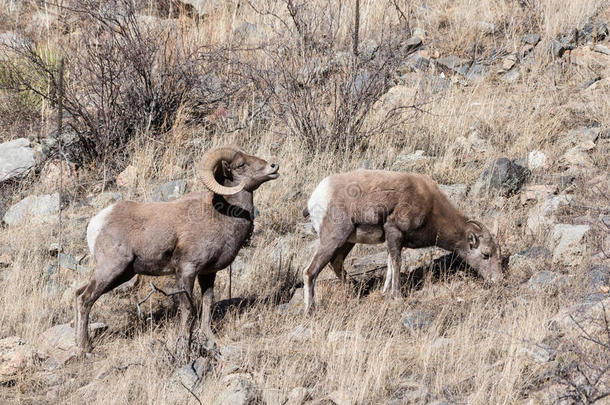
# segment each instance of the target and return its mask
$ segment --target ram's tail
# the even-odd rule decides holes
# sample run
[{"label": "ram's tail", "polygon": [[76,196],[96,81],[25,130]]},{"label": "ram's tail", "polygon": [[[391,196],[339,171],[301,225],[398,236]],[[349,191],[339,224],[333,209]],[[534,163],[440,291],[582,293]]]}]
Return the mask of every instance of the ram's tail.
[{"label": "ram's tail", "polygon": [[304,208],[302,213],[305,218],[309,217],[310,214],[308,208],[306,208],[308,207]]}]

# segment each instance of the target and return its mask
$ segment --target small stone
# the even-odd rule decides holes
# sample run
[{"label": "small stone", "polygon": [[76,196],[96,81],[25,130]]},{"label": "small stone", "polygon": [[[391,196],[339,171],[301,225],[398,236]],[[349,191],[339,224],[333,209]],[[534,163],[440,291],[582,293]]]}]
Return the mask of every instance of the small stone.
[{"label": "small stone", "polygon": [[415,49],[422,45],[422,40],[419,36],[414,36],[410,38],[404,43],[405,49],[407,52]]},{"label": "small stone", "polygon": [[137,178],[137,168],[132,165],[128,165],[116,178],[116,182],[117,186],[122,187],[129,187],[134,185]]},{"label": "small stone", "polygon": [[310,391],[304,387],[294,387],[290,392],[284,405],[303,405],[307,401],[312,399]]},{"label": "small stone", "polygon": [[392,170],[397,171],[412,171],[417,168],[421,168],[427,162],[432,158],[428,156],[425,156],[425,152],[422,150],[417,150],[413,153],[402,153],[398,155],[392,166]]},{"label": "small stone", "polygon": [[105,192],[100,194],[93,197],[89,198],[85,201],[85,204],[89,205],[97,209],[101,209],[106,207],[118,201],[122,200],[122,194],[118,192]]},{"label": "small stone", "polygon": [[552,55],[557,58],[561,58],[564,54],[566,51],[570,49],[570,47],[559,41],[555,39],[553,39],[551,43],[550,48]]},{"label": "small stone", "polygon": [[555,293],[560,289],[568,286],[569,282],[568,277],[561,275],[548,271],[540,271],[531,277],[527,284],[527,288],[531,291],[535,293],[546,292],[551,293]]},{"label": "small stone", "polygon": [[33,365],[35,357],[35,352],[33,348],[22,340],[21,337],[13,336],[0,339],[0,385],[8,384],[15,380],[24,369]]},{"label": "small stone", "polygon": [[329,399],[336,405],[352,405],[356,403],[352,398],[352,396],[348,393],[342,390],[337,390],[328,394],[328,399]]},{"label": "small stone", "polygon": [[521,203],[524,205],[531,202],[539,202],[546,201],[553,195],[558,194],[559,190],[558,185],[526,185],[522,190],[520,196]]},{"label": "small stone", "polygon": [[553,262],[556,263],[558,262],[570,266],[578,265],[583,261],[583,254],[586,248],[583,243],[583,239],[584,237],[590,229],[589,225],[556,224],[553,228],[551,239],[555,246],[553,252]]},{"label": "small stone", "polygon": [[11,266],[13,262],[13,252],[11,248],[6,246],[0,246],[0,268],[5,268]]},{"label": "small stone", "polygon": [[359,52],[362,59],[366,61],[372,60],[375,56],[375,54],[379,48],[379,44],[375,40],[371,39],[366,39],[360,43]]},{"label": "small stone", "polygon": [[521,72],[516,69],[512,69],[503,75],[503,79],[508,83],[514,83],[518,81],[521,77]]},{"label": "small stone", "polygon": [[458,184],[448,185],[438,184],[439,188],[452,202],[458,201],[462,201],[466,195],[469,187],[465,184]]},{"label": "small stone", "polygon": [[299,325],[293,329],[289,334],[292,339],[299,340],[309,340],[312,336],[312,332],[310,328],[305,327],[301,325]]},{"label": "small stone", "polygon": [[477,27],[480,33],[486,35],[491,35],[495,33],[496,29],[495,25],[492,23],[481,21],[477,22]]},{"label": "small stone", "polygon": [[470,63],[470,60],[461,58],[454,55],[447,56],[437,59],[438,64],[451,70],[457,71],[460,67]]},{"label": "small stone", "polygon": [[537,33],[533,33],[535,34],[527,34],[522,37],[522,41],[527,44],[535,46],[536,45],[537,45],[541,38],[541,35]]},{"label": "small stone", "polygon": [[544,168],[548,168],[549,164],[547,155],[541,151],[537,150],[533,150],[528,154],[527,163],[528,168],[532,170]]},{"label": "small stone", "polygon": [[175,387],[179,390],[183,389],[182,384],[192,390],[198,386],[204,375],[212,371],[212,367],[208,358],[200,357],[195,360],[177,369],[170,378],[171,383],[178,385]]},{"label": "small stone", "polygon": [[419,310],[410,309],[402,313],[402,324],[408,329],[413,332],[427,328],[432,322],[432,318],[429,314]]},{"label": "small stone", "polygon": [[610,48],[601,44],[596,44],[594,47],[594,51],[607,55],[610,55]]},{"label": "small stone", "polygon": [[599,264],[591,267],[587,274],[587,278],[589,289],[590,291],[608,293],[607,289],[610,285],[610,267]]},{"label": "small stone", "polygon": [[24,138],[20,138],[0,144],[0,182],[20,177],[34,167],[36,163],[35,153],[28,140]]},{"label": "small stone", "polygon": [[509,55],[503,59],[502,69],[506,70],[504,71],[509,71],[514,66],[515,66],[517,60],[517,56],[514,54],[510,54],[512,55]]},{"label": "small stone", "polygon": [[554,360],[555,356],[555,350],[549,346],[544,344],[535,344],[523,343],[517,351],[517,354],[525,357],[531,360],[536,363],[545,363]]},{"label": "small stone", "polygon": [[181,197],[185,192],[187,184],[185,180],[180,179],[178,180],[170,181],[160,186],[155,188],[152,192],[152,201],[156,202],[163,201],[171,201]]},{"label": "small stone", "polygon": [[258,399],[258,390],[251,375],[246,373],[237,373],[224,376],[221,382],[225,387],[216,397],[213,403],[215,405],[252,405],[257,403]]}]

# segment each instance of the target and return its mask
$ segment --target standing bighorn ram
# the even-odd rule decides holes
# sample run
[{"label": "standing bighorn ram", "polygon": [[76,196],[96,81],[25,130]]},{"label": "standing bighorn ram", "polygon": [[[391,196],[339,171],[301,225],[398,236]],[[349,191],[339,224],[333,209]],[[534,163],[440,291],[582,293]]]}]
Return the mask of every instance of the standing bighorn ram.
[{"label": "standing bighorn ram", "polygon": [[388,266],[383,290],[384,294],[390,284],[392,296],[400,296],[399,281],[402,248],[417,248],[437,246],[457,253],[487,281],[496,282],[503,278],[499,249],[487,228],[479,222],[467,219],[448,199],[439,189],[436,183],[426,175],[376,170],[358,170],[352,172],[332,175],[321,181],[312,194],[304,211],[305,216],[309,215],[320,240],[319,246],[310,264],[303,272],[305,308],[307,313],[314,304],[314,285],[319,272],[329,263],[339,279],[345,280],[346,274],[343,265],[344,260],[356,243],[375,244],[386,242],[388,251]]},{"label": "standing bighorn ram", "polygon": [[126,201],[120,201],[104,209],[91,219],[87,229],[87,242],[97,264],[91,281],[76,291],[76,342],[81,354],[91,349],[88,334],[88,320],[91,307],[99,297],[137,274],[156,276],[174,274],[179,287],[186,292],[178,295],[181,315],[180,342],[188,348],[190,344],[192,305],[192,294],[195,278],[199,283],[202,293],[201,315],[199,333],[202,338],[214,339],[210,324],[214,280],[217,272],[229,266],[253,230],[253,192],[264,182],[278,178],[279,165],[247,154],[233,146],[208,151],[203,158],[202,181],[211,192],[192,193],[172,202],[141,203]]}]

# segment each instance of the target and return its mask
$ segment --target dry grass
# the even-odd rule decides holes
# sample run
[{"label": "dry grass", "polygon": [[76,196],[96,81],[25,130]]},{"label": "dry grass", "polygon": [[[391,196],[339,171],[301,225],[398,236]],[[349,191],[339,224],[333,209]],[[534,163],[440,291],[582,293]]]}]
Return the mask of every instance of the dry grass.
[{"label": "dry grass", "polygon": [[[538,343],[548,335],[547,323],[561,307],[577,299],[581,283],[554,295],[530,293],[522,284],[529,272],[512,268],[507,287],[490,289],[469,274],[451,275],[440,281],[429,280],[399,301],[384,300],[377,289],[363,296],[333,280],[319,283],[317,313],[311,318],[283,311],[266,299],[276,291],[278,248],[284,243],[282,271],[301,271],[311,250],[312,236],[301,232],[301,209],[317,182],[329,173],[353,169],[363,160],[370,160],[373,167],[389,169],[399,153],[422,149],[435,159],[421,169],[443,184],[472,183],[487,164],[500,156],[519,158],[538,148],[555,160],[550,169],[534,173],[533,181],[542,184],[555,181],[559,173],[557,160],[571,145],[562,137],[570,129],[594,121],[606,129],[610,124],[610,109],[603,90],[581,90],[593,71],[550,60],[544,50],[550,39],[598,14],[609,2],[600,0],[557,1],[545,0],[532,7],[528,1],[489,0],[481,2],[436,0],[397,2],[405,12],[411,10],[411,28],[422,27],[433,53],[467,55],[471,41],[510,52],[518,51],[522,34],[539,31],[544,38],[522,79],[510,85],[493,74],[478,85],[453,85],[439,97],[424,91],[425,111],[406,126],[374,135],[352,153],[308,152],[303,141],[287,136],[278,123],[272,123],[261,132],[207,133],[179,118],[164,143],[152,142],[142,134],[134,143],[131,163],[138,169],[137,183],[122,191],[126,198],[148,201],[153,186],[178,177],[187,179],[190,191],[203,189],[197,173],[197,158],[209,147],[233,142],[261,157],[278,156],[284,176],[261,187],[254,198],[260,213],[251,246],[240,253],[249,271],[233,283],[233,296],[258,298],[243,309],[232,307],[213,323],[221,344],[239,352],[239,369],[252,373],[264,400],[274,393],[287,394],[293,387],[308,387],[316,399],[338,390],[346,393],[355,403],[383,403],[415,387],[424,386],[430,399],[444,399],[453,403],[488,404],[519,403],[541,384],[547,369],[523,356],[519,349],[526,343]],[[95,341],[94,358],[73,362],[58,370],[46,371],[38,364],[26,370],[13,386],[0,387],[0,402],[13,403],[135,403],[196,402],[185,390],[177,397],[167,380],[176,368],[165,351],[177,340],[177,321],[171,300],[156,295],[144,305],[147,312],[159,314],[154,320],[138,321],[134,304],[148,293],[145,286],[127,295],[108,293],[93,307],[92,321],[105,321],[110,329]],[[0,283],[0,338],[16,335],[31,343],[51,325],[71,322],[73,290],[87,280],[92,270],[62,273],[50,282],[43,272],[54,260],[47,252],[48,245],[57,239],[57,224],[31,224],[1,231],[0,243],[14,249],[14,262],[6,280]],[[229,2],[196,25],[186,14],[178,18],[194,45],[232,44],[236,27],[247,21],[261,27],[267,40],[285,34],[285,27],[277,17],[254,12],[246,3]],[[458,203],[487,223],[498,221],[503,229],[503,253],[514,253],[531,245],[546,245],[547,234],[532,235],[516,224],[526,217],[528,207],[521,207],[518,197],[478,200],[469,197]],[[361,38],[381,38],[381,27],[399,21],[391,2],[362,0]],[[87,253],[84,235],[86,219],[95,213],[94,209],[67,207],[66,251],[75,255]],[[482,131],[490,147],[475,164],[466,164],[453,147],[458,137],[467,135],[473,124]],[[26,27],[28,14],[40,8],[14,1],[0,0],[0,21]],[[402,313],[409,308],[423,309],[434,315],[430,326],[414,333],[401,324]],[[202,403],[211,403],[221,388],[222,369],[218,368],[194,391]],[[349,48],[352,8],[345,3],[337,21],[337,50]],[[609,170],[607,139],[590,155],[600,172]],[[574,193],[576,200],[586,202],[595,194],[585,184],[595,173],[585,173]],[[282,2],[255,0],[256,7],[288,18]],[[217,278],[216,300],[228,299],[227,271]],[[307,2],[308,12],[322,15],[332,2]],[[567,270],[580,281],[589,260],[590,248],[581,266]],[[481,35],[477,22],[493,23],[498,31],[492,35]],[[590,246],[603,246],[606,237],[597,229]],[[566,219],[598,213],[586,209],[566,213]],[[98,193],[103,186],[94,182],[88,191]],[[39,185],[32,184],[29,193],[43,192]],[[607,203],[601,198],[595,205],[607,210]],[[9,130],[2,140],[20,135]],[[370,250],[358,248],[351,254],[356,256]],[[47,396],[47,390],[59,384],[56,392]],[[308,330],[308,336],[300,337],[298,330]],[[14,201],[24,194],[15,192]],[[40,127],[48,125],[43,117]]]}]

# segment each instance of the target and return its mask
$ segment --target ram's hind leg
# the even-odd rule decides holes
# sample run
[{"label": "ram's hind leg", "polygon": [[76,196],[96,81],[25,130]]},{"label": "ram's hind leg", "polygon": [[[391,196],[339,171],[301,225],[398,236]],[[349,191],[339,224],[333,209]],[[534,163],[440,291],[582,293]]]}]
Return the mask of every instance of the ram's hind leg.
[{"label": "ram's hind leg", "polygon": [[355,244],[347,241],[344,245],[339,248],[332,259],[330,263],[333,270],[337,277],[342,281],[347,281],[347,274],[344,268],[344,263],[345,259],[352,249]]},{"label": "ram's hind leg", "polygon": [[305,313],[309,313],[314,305],[315,285],[315,281],[320,272],[335,256],[343,246],[354,229],[353,225],[348,221],[341,222],[338,220],[334,223],[330,222],[326,224],[323,221],[320,233],[320,242],[317,251],[310,264],[303,272]]},{"label": "ram's hind leg", "polygon": [[75,304],[76,319],[75,320],[75,337],[76,345],[81,355],[91,351],[91,346],[88,333],[88,324],[90,311],[93,305],[100,296],[127,281],[134,276],[133,267],[133,256],[125,256],[121,258],[115,259],[111,262],[101,263],[97,265],[92,278],[89,283],[82,286],[76,291]]}]

